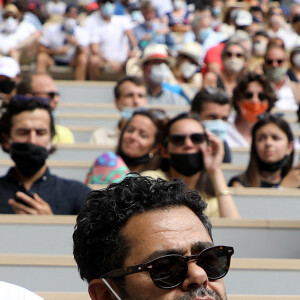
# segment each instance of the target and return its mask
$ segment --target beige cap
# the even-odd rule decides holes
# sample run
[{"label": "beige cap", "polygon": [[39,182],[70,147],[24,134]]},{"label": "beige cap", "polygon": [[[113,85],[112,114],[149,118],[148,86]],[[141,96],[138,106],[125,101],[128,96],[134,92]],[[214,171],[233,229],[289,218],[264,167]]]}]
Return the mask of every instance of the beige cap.
[{"label": "beige cap", "polygon": [[184,55],[190,58],[195,62],[198,64],[199,64],[203,54],[203,50],[201,45],[199,43],[195,42],[191,42],[184,44],[184,45],[181,50],[178,51],[178,55]]}]

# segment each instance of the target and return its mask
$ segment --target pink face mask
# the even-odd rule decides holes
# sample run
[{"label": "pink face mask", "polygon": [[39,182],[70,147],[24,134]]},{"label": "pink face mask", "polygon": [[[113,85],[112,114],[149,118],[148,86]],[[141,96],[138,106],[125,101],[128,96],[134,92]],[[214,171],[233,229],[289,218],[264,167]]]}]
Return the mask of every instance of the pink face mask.
[{"label": "pink face mask", "polygon": [[255,103],[247,101],[245,101],[241,103],[240,110],[242,116],[248,121],[253,123],[257,121],[257,116],[266,112],[268,108],[268,104],[266,103]]}]

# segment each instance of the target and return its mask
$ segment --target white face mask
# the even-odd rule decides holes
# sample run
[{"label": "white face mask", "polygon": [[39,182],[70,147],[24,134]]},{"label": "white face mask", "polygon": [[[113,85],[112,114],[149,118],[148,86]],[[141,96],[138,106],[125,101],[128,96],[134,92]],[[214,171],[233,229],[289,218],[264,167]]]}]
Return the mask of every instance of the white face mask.
[{"label": "white face mask", "polygon": [[254,54],[261,57],[264,56],[265,52],[266,52],[267,44],[265,41],[260,40],[260,41],[254,43],[253,48],[253,50]]},{"label": "white face mask", "polygon": [[189,62],[183,62],[181,65],[180,69],[181,69],[182,76],[186,79],[188,79],[192,78],[192,77],[195,73],[197,69],[197,67],[196,65]]},{"label": "white face mask", "polygon": [[228,70],[233,72],[238,73],[243,69],[244,65],[244,60],[239,58],[228,58],[224,60],[224,68]]},{"label": "white face mask", "polygon": [[10,17],[5,20],[4,21],[1,27],[1,31],[4,33],[8,34],[12,34],[12,33],[16,32],[17,28],[18,28],[19,22],[18,20],[12,17]]},{"label": "white face mask", "polygon": [[168,79],[170,75],[170,70],[168,66],[164,63],[162,63],[158,65],[153,65],[151,68],[150,76],[149,77],[152,82],[156,84],[160,84]]},{"label": "white face mask", "polygon": [[77,20],[73,18],[65,18],[64,22],[63,23],[64,31],[69,34],[73,34],[76,26],[77,24]]},{"label": "white face mask", "polygon": [[292,61],[295,66],[299,68],[300,68],[300,53],[298,53],[294,55]]}]

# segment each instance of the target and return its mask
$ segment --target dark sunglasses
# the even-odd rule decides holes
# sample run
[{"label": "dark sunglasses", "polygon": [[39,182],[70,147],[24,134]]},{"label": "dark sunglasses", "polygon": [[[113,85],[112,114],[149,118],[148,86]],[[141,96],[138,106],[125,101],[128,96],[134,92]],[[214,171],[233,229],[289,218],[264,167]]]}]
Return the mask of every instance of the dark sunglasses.
[{"label": "dark sunglasses", "polygon": [[155,118],[160,120],[164,120],[168,118],[168,116],[166,112],[164,110],[160,109],[152,108],[140,107],[136,109],[135,109],[133,113],[133,116],[137,114],[144,113],[149,114]]},{"label": "dark sunglasses", "polygon": [[195,133],[188,136],[189,135],[177,134],[171,135],[169,136],[169,140],[172,144],[176,146],[180,146],[184,145],[186,138],[189,137],[194,145],[198,145],[208,141],[208,138],[206,133]]},{"label": "dark sunglasses", "polygon": [[257,116],[257,118],[259,121],[269,119],[282,119],[284,117],[284,113],[274,113],[272,114],[268,112],[266,113],[264,113]]},{"label": "dark sunglasses", "polygon": [[[265,93],[261,92],[257,94],[260,101],[266,100],[267,98]],[[254,95],[254,93],[252,92],[245,92],[244,97],[246,99],[252,99]]]},{"label": "dark sunglasses", "polygon": [[17,103],[23,102],[36,101],[46,105],[49,105],[50,102],[48,98],[32,96],[29,96],[20,94],[16,94],[12,99],[13,102],[19,102]]},{"label": "dark sunglasses", "polygon": [[266,59],[265,61],[267,65],[273,65],[274,62],[277,62],[278,65],[280,65],[286,60],[282,59],[273,60],[271,59]]},{"label": "dark sunglasses", "polygon": [[236,56],[238,58],[243,58],[244,56],[244,54],[242,53],[235,53],[228,51],[225,53],[225,57],[232,58],[230,57]]},{"label": "dark sunglasses", "polygon": [[33,93],[34,95],[43,94],[47,94],[50,99],[52,100],[56,97],[54,96],[60,96],[59,92],[53,91],[49,92],[37,92]]},{"label": "dark sunglasses", "polygon": [[216,280],[224,277],[229,270],[231,257],[234,252],[234,248],[225,246],[215,246],[203,250],[200,254],[187,256],[183,256],[176,254],[172,254],[160,257],[146,263],[113,270],[100,277],[103,278],[115,278],[141,272],[149,272],[150,275],[153,282],[158,288],[165,289],[172,289],[182,284],[187,277],[188,269],[188,262],[193,261],[206,272],[207,276],[210,281]]}]

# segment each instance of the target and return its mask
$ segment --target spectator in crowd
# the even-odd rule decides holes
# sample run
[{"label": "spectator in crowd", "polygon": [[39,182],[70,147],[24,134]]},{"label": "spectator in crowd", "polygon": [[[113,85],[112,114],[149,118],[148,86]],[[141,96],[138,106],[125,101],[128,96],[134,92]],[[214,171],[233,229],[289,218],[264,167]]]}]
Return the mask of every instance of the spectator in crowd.
[{"label": "spectator in crowd", "polygon": [[248,31],[248,27],[252,25],[253,21],[253,18],[250,12],[246,9],[237,9],[234,14],[234,21],[235,29],[238,30],[243,30]]},{"label": "spectator in crowd", "polygon": [[14,94],[15,94],[15,88],[20,79],[20,67],[16,60],[10,57],[4,57],[0,58],[0,89],[1,101],[9,101]]},{"label": "spectator in crowd", "polygon": [[214,246],[211,231],[211,224],[204,212],[206,206],[198,192],[187,190],[182,181],[168,182],[160,179],[154,180],[146,177],[134,176],[129,176],[119,184],[112,185],[103,190],[95,191],[89,194],[85,208],[79,214],[73,235],[73,252],[81,277],[89,283],[89,293],[92,299],[168,299],[206,299],[223,300],[227,299],[224,282],[221,278],[225,276],[230,266],[230,258],[234,251],[232,247],[220,246]]},{"label": "spectator in crowd", "polygon": [[[130,171],[140,172],[146,170],[153,170],[159,168],[161,164],[160,148],[162,143],[162,132],[168,120],[166,114],[163,110],[155,109],[148,109],[142,108],[135,111],[122,130],[117,147],[116,154],[123,160]],[[101,180],[103,176],[103,166],[101,162],[103,159],[103,155],[100,155],[95,161],[87,176],[86,183],[102,183]]]},{"label": "spectator in crowd", "polygon": [[287,54],[284,48],[276,45],[270,45],[267,50],[265,55],[264,68],[264,72],[268,79],[271,83],[275,90],[277,98],[278,99],[275,104],[276,107],[283,110],[297,110],[300,102],[300,84],[296,82],[289,80],[287,73],[288,67],[288,63]]},{"label": "spectator in crowd", "polygon": [[[100,14],[97,12],[86,18],[85,23],[85,28],[91,33],[90,38],[90,57],[88,71],[90,81],[91,80],[98,80],[100,76],[101,71],[106,71],[114,73],[118,73],[124,70],[125,64],[129,57],[138,55],[138,48],[135,37],[132,30],[132,22],[128,16],[119,16],[113,15],[114,11],[114,7],[110,0],[98,0]],[[131,46],[132,51],[129,50]]]},{"label": "spectator in crowd", "polygon": [[191,101],[202,84],[202,75],[200,72],[202,63],[201,60],[202,51],[202,47],[199,43],[195,42],[186,43],[178,52],[174,66],[172,69],[174,75],[177,82],[182,88],[184,92]]},{"label": "spectator in crowd", "polygon": [[[52,114],[54,115],[60,101],[60,97],[55,83],[51,76],[45,73],[38,73],[32,75],[24,76],[18,85],[17,90],[17,94],[22,95],[27,95],[27,96],[31,95],[48,99],[50,107],[52,108]],[[56,133],[52,140],[53,144],[61,143],[68,144],[72,144],[75,142],[73,134],[70,129],[66,127],[59,124],[55,124],[55,131]]]},{"label": "spectator in crowd", "polygon": [[186,32],[183,38],[183,43],[191,42],[195,41],[201,44],[203,48],[202,59],[203,59],[206,53],[211,47],[215,46],[226,39],[226,38],[223,34],[219,32],[215,32],[213,28],[213,20],[210,6],[205,6],[200,10],[196,12],[194,17],[191,23],[192,31]]},{"label": "spectator in crowd", "polygon": [[136,108],[146,106],[147,104],[147,92],[145,83],[140,77],[132,76],[125,76],[120,79],[117,83],[114,89],[115,105],[121,114],[121,118],[118,123],[113,128],[109,128],[103,127],[96,129],[92,134],[90,141],[90,143],[95,144],[100,144],[110,146],[113,148],[116,148],[119,139],[120,133],[120,128],[123,123],[131,117],[133,112]]},{"label": "spectator in crowd", "polygon": [[228,125],[227,137],[226,139],[230,148],[249,148],[252,141],[251,131],[257,120],[257,116],[271,110],[277,99],[273,89],[268,80],[265,76],[253,73],[250,73],[240,78],[236,87],[233,92],[232,101],[236,113],[232,121],[230,121]]},{"label": "spectator in crowd", "polygon": [[300,16],[300,3],[296,1],[293,1],[290,6],[289,9],[288,22],[291,27],[290,29],[293,30],[292,28],[293,26],[293,21],[296,16]]},{"label": "spectator in crowd", "polygon": [[43,300],[43,298],[24,288],[20,286],[2,281],[0,281],[0,294],[3,299],[10,300]]},{"label": "spectator in crowd", "polygon": [[231,94],[236,86],[238,80],[241,76],[247,72],[247,68],[248,56],[247,51],[241,43],[228,41],[222,51],[222,62],[224,67],[223,71],[219,74],[218,79],[218,87],[222,89]]},{"label": "spectator in crowd", "polygon": [[163,15],[163,22],[174,32],[185,32],[191,30],[191,28],[190,24],[193,18],[193,15],[189,9],[188,10],[187,4],[185,0],[173,0],[173,10],[169,12],[168,11],[164,17]]},{"label": "spectator in crowd", "polygon": [[198,116],[190,113],[182,113],[171,119],[166,126],[163,139],[162,156],[165,159],[162,170],[150,172],[143,172],[142,175],[148,175],[156,177],[161,177],[165,179],[182,178],[190,189],[195,189],[202,195],[208,204],[207,215],[211,217],[224,217],[239,218],[239,213],[236,207],[233,199],[228,189],[221,167],[224,156],[224,150],[222,141],[216,136],[205,130]]},{"label": "spectator in crowd", "polygon": [[207,130],[214,134],[222,140],[224,144],[224,154],[223,163],[231,163],[231,156],[229,147],[226,141],[227,130],[227,126],[228,119],[230,115],[231,110],[230,103],[230,95],[222,90],[212,87],[208,86],[201,89],[195,96],[191,104],[191,113],[198,114],[202,123]]},{"label": "spectator in crowd", "polygon": [[300,46],[296,46],[298,47],[293,48],[290,54],[290,66],[287,72],[287,74],[289,78],[291,81],[300,82]]},{"label": "spectator in crowd", "polygon": [[51,140],[55,133],[54,124],[50,106],[45,103],[43,99],[34,97],[27,97],[26,101],[23,95],[22,99],[17,98],[13,99],[8,103],[0,120],[0,129],[1,143],[3,150],[9,153],[16,166],[9,169],[8,173],[0,178],[0,213],[35,214],[45,214],[49,215],[56,214],[77,214],[84,204],[89,188],[82,183],[72,180],[63,179],[51,174],[46,164],[46,160],[52,148]]},{"label": "spectator in crowd", "polygon": [[150,1],[143,1],[141,4],[141,12],[144,18],[144,22],[134,27],[133,30],[138,46],[140,50],[144,50],[148,45],[153,44],[163,44],[167,46],[170,50],[175,51],[176,42],[174,37],[171,33],[170,28],[161,22],[161,20],[156,17],[156,13],[155,8]]},{"label": "spectator in crowd", "polygon": [[287,25],[284,13],[281,7],[279,6],[270,6],[270,7],[267,14],[267,33],[271,38],[273,37],[277,37],[283,40],[286,49],[289,51],[298,44],[300,39],[299,37],[296,33],[288,29],[288,25]]},{"label": "spectator in crowd", "polygon": [[147,96],[149,104],[153,104],[158,105],[162,104],[171,105],[187,105],[188,102],[184,96],[182,89],[179,85],[171,85],[167,83],[172,74],[170,69],[168,65],[169,63],[169,56],[167,50],[165,46],[160,44],[152,44],[145,48],[142,58],[140,62],[144,77],[148,90]]},{"label": "spectator in crowd", "polygon": [[87,64],[87,48],[89,43],[88,36],[84,28],[83,28],[77,24],[78,12],[78,8],[73,5],[68,5],[62,23],[53,24],[48,26],[44,29],[39,48],[39,52],[37,57],[36,70],[37,73],[46,73],[49,66],[57,65],[62,66],[69,65],[75,68],[75,80],[86,80]]},{"label": "spectator in crowd", "polygon": [[173,10],[172,1],[173,0],[163,0],[165,1],[157,0],[150,0],[153,5],[155,8],[158,18],[162,18],[165,14]]},{"label": "spectator in crowd", "polygon": [[245,172],[232,178],[229,183],[230,186],[241,187],[273,187],[298,188],[300,185],[300,180],[299,169],[293,169],[294,148],[293,135],[288,123],[278,116],[268,114],[260,115],[258,121],[254,126],[252,132],[252,142],[249,163]]},{"label": "spectator in crowd", "polygon": [[64,1],[56,0],[51,0],[46,3],[46,11],[51,18],[51,15],[64,15],[67,7],[67,5]]},{"label": "spectator in crowd", "polygon": [[78,12],[78,8],[73,5],[68,5],[62,23],[58,23],[47,26],[44,30],[40,43],[36,66],[36,72],[41,73],[45,73],[49,67],[54,65],[63,66],[69,65],[75,68],[75,80],[86,80],[87,64],[87,48],[89,43],[88,36],[84,29],[77,24]]},{"label": "spectator in crowd", "polygon": [[14,58],[19,63],[21,56],[27,59],[33,58],[37,51],[38,45],[38,39],[40,38],[40,34],[35,27],[35,26],[23,20],[22,19],[22,15],[14,4],[7,4],[3,9],[2,15],[2,19],[0,22],[0,54],[10,56]]},{"label": "spectator in crowd", "polygon": [[259,31],[255,33],[253,37],[253,41],[252,56],[248,64],[248,69],[250,72],[254,72],[259,74],[263,74],[263,68],[264,58],[269,40],[269,38],[266,32],[264,31]]}]

